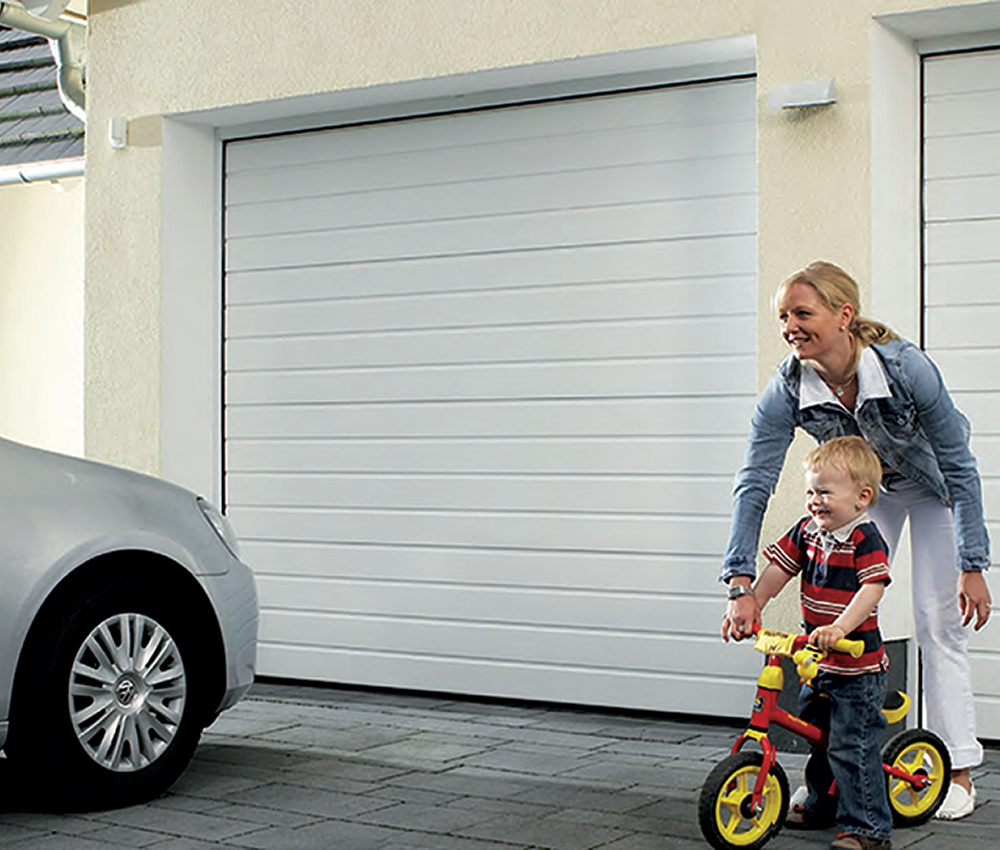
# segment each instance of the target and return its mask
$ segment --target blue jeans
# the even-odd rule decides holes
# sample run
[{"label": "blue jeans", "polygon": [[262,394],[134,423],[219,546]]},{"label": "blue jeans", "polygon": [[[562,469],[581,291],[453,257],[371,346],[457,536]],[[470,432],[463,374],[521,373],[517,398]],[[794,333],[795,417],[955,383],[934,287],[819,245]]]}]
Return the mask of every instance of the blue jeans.
[{"label": "blue jeans", "polygon": [[[835,820],[840,831],[886,840],[891,834],[892,823],[880,748],[880,737],[887,724],[882,711],[887,678],[884,672],[855,675],[840,675],[820,672],[809,686],[802,686],[799,697],[800,715],[803,719],[829,731],[829,747],[825,750],[814,747],[806,766],[805,775],[808,792],[805,808],[819,817]],[[837,787],[837,796],[829,794],[835,779]]]}]

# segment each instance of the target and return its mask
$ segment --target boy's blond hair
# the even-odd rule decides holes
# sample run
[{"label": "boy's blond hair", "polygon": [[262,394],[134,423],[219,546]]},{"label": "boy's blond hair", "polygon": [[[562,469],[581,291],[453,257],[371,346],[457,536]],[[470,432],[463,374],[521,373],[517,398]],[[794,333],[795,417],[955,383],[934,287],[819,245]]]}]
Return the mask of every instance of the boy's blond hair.
[{"label": "boy's blond hair", "polygon": [[860,487],[870,487],[874,493],[870,505],[876,504],[882,475],[882,465],[877,455],[864,439],[858,436],[846,436],[834,438],[816,447],[805,457],[804,466],[807,472],[815,472],[824,467],[832,467],[845,473]]}]

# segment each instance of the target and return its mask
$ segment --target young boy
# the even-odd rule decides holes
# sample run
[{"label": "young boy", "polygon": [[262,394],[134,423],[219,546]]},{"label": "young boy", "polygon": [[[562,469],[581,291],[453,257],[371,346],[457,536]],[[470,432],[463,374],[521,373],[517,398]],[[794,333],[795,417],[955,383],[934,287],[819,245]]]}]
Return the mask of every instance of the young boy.
[{"label": "young boy", "polygon": [[[890,580],[887,545],[865,510],[876,501],[882,467],[874,451],[860,437],[834,438],[811,451],[805,462],[807,516],[762,553],[769,562],[753,588],[761,609],[796,575],[801,576],[800,593],[805,628],[815,646],[829,651],[840,638],[863,640],[866,649],[858,659],[832,650],[819,665],[820,671],[811,684],[803,687],[799,696],[800,717],[830,730],[828,750],[813,749],[806,767],[807,799],[788,814],[785,826],[800,829],[823,828],[836,823],[841,832],[831,846],[845,850],[872,850],[890,847],[891,820],[880,753],[880,735],[887,724],[881,712],[885,692],[887,663],[878,624],[877,607]],[[828,793],[836,779],[837,797]]]}]

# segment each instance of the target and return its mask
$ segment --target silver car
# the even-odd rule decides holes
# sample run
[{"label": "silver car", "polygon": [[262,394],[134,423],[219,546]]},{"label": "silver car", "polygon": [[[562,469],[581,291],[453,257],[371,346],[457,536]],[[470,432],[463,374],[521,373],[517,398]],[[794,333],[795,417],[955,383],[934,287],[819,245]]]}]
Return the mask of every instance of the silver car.
[{"label": "silver car", "polygon": [[210,503],[182,488],[126,470],[43,451],[0,439],[0,740],[14,775],[42,780],[46,795],[70,805],[110,807],[146,800],[169,788],[189,763],[203,728],[242,697],[251,685],[255,670],[258,605],[252,572],[239,558],[238,545],[229,523]]}]

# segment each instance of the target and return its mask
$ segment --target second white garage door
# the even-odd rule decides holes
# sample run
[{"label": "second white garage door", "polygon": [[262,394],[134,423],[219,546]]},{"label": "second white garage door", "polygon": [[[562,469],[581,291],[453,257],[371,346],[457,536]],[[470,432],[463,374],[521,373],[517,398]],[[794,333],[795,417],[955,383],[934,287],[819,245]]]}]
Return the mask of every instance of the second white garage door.
[{"label": "second white garage door", "polygon": [[[926,347],[941,367],[958,405],[968,414],[973,426],[973,444],[983,479],[986,516],[994,548],[1000,535],[1000,283],[1000,49],[932,56],[924,60],[925,296]],[[980,736],[1000,739],[1000,634],[995,617],[988,628],[971,637],[970,648]],[[988,573],[995,598],[1000,591],[994,572]]]},{"label": "second white garage door", "polygon": [[723,603],[717,573],[728,529],[730,483],[740,461],[755,394],[756,282],[755,83],[742,79],[378,123],[232,142],[226,149],[225,475],[227,507],[258,575],[262,607],[261,674],[361,684],[705,713],[741,714],[758,660],[752,652],[723,652],[717,634]]}]

